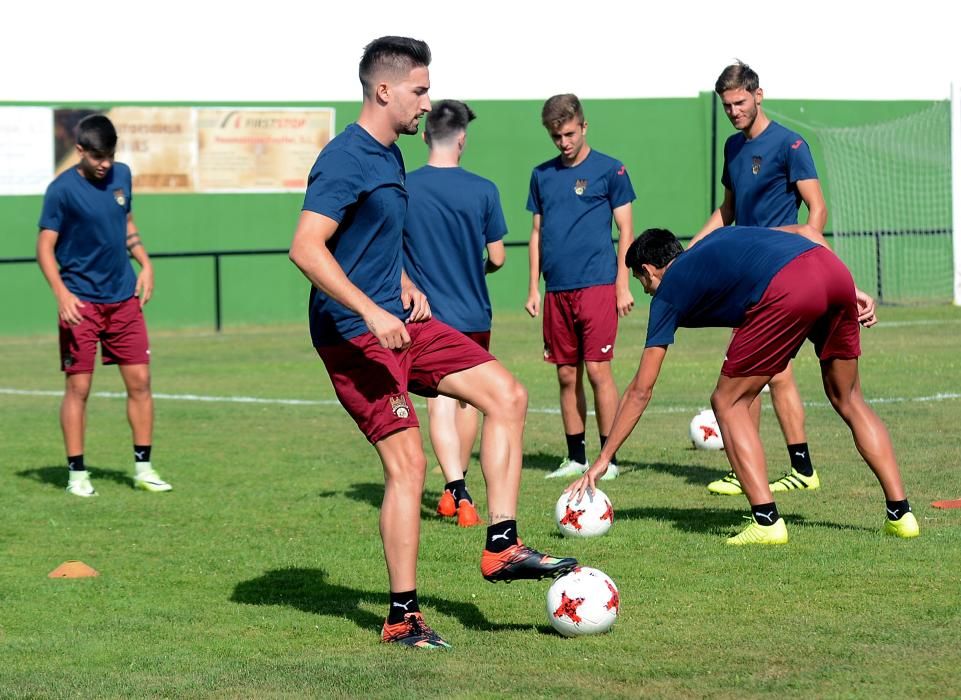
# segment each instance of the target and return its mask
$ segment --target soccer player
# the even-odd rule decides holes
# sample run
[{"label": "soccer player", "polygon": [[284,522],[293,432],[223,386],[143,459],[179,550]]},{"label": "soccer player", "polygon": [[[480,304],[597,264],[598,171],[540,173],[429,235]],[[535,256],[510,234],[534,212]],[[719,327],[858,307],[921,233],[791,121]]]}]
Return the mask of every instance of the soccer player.
[{"label": "soccer player", "polygon": [[[722,181],[725,189],[722,203],[691,241],[691,247],[715,229],[735,223],[739,226],[776,227],[797,224],[799,207],[802,200],[808,209],[807,224],[822,233],[827,219],[827,210],[810,149],[802,136],[767,118],[762,106],[763,95],[758,76],[748,65],[739,61],[724,69],[716,81],[715,90],[729,119],[738,132],[726,140]],[[805,414],[792,369],[789,363],[784,371],[774,376],[769,385],[773,406],[786,442],[792,471],[771,484],[772,492],[819,489],[820,481],[811,459],[804,426]],[[706,486],[710,492],[723,495],[739,495],[743,489],[732,472]],[[751,407],[756,420],[760,421],[761,399]]]},{"label": "soccer player", "polygon": [[774,502],[757,425],[749,408],[769,379],[783,370],[808,337],[820,360],[823,385],[831,404],[850,429],[857,449],[880,482],[886,500],[887,516],[882,532],[907,539],[921,534],[907,500],[891,442],[884,424],[863,399],[858,370],[859,322],[868,327],[876,322],[873,307],[857,295],[850,272],[825,244],[822,234],[811,226],[784,227],[797,233],[754,227],[724,227],[685,252],[670,230],[647,229],[629,249],[626,262],[652,299],[645,347],[637,373],[621,399],[608,442],[584,476],[569,487],[573,498],[580,498],[604,471],[612,453],[624,442],[647,407],[668,348],[678,327],[735,327],[711,401],[725,441],[725,454],[751,505],[752,521],[743,531],[727,540],[730,545],[785,544],[789,534]]},{"label": "soccer player", "polygon": [[[550,97],[542,108],[542,122],[561,155],[534,168],[531,178],[527,208],[534,215],[529,247],[529,290],[525,308],[533,318],[541,313],[540,275],[544,275],[546,295],[543,301],[544,360],[555,365],[560,389],[560,407],[567,444],[567,456],[546,479],[582,474],[587,468],[585,438],[587,409],[583,378],[585,367],[593,392],[595,410],[601,445],[605,444],[617,406],[618,392],[611,370],[619,316],[628,315],[634,304],[623,256],[633,240],[631,203],[636,197],[624,164],[591,148],[586,141],[587,125],[580,101],[573,93]],[[620,234],[617,255],[611,242],[612,216]],[[604,478],[613,480],[619,473],[615,454]]]},{"label": "soccer player", "polygon": [[530,549],[517,538],[516,507],[521,476],[523,431],[528,397],[523,385],[478,344],[431,316],[425,297],[402,272],[402,239],[408,199],[402,155],[395,142],[401,134],[416,134],[422,117],[430,111],[429,48],[423,41],[389,35],[372,41],[364,50],[359,72],[364,95],[360,116],[324,148],[311,170],[302,212],[291,245],[290,258],[312,283],[309,314],[312,342],[325,365],[339,400],[377,451],[383,465],[385,485],[380,524],[390,588],[388,616],[382,629],[382,641],[428,650],[450,646],[426,624],[419,608],[416,586],[421,500],[426,472],[426,460],[410,393],[426,396],[441,394],[474,405],[484,416],[479,460],[486,480],[489,523],[480,569],[486,581],[506,581],[558,575],[576,568],[577,560],[553,558]]},{"label": "soccer player", "polygon": [[[506,225],[496,184],[461,168],[460,161],[465,147],[468,124],[476,115],[464,102],[446,99],[433,105],[425,120],[424,139],[429,149],[428,165],[409,173],[406,185],[409,197],[404,236],[404,267],[413,284],[427,295],[433,317],[462,332],[487,351],[490,347],[491,307],[485,276],[499,269],[505,262],[504,238]],[[427,399],[431,443],[447,482],[436,511],[443,517],[457,517],[459,526],[468,527],[482,524],[464,480],[478,429],[478,412],[473,406],[445,396]]]},{"label": "soccer player", "polygon": [[[148,338],[142,308],[152,296],[154,283],[152,266],[132,216],[132,180],[129,166],[114,161],[117,133],[107,116],[91,115],[80,122],[77,129],[78,165],[63,172],[49,185],[44,198],[37,243],[37,260],[58,304],[61,368],[65,375],[65,390],[60,415],[69,471],[66,492],[79,497],[97,496],[84,463],[84,441],[87,402],[91,388],[98,343],[102,349],[102,364],[117,364],[127,390],[127,417],[133,433],[134,487],[151,492],[164,492],[172,489],[151,466],[153,403],[150,383]],[[136,276],[129,260],[131,256],[140,264],[140,272]]]}]

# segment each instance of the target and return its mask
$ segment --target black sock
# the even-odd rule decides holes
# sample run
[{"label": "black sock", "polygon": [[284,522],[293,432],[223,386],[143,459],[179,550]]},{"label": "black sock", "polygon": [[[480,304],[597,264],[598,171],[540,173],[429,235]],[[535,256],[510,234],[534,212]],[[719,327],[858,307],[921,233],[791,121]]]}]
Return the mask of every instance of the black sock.
[{"label": "black sock", "polygon": [[466,499],[468,502],[473,503],[466,486],[465,479],[461,479],[445,484],[445,490],[451,491],[456,505],[461,501]]},{"label": "black sock", "polygon": [[485,549],[491,552],[496,553],[502,552],[517,543],[516,520],[506,520],[487,527],[487,533]]},{"label": "black sock", "polygon": [[814,471],[809,452],[808,443],[799,443],[787,446],[792,468],[804,476],[812,476]]},{"label": "black sock", "polygon": [[[601,449],[603,449],[609,436],[603,435],[599,435]],[[617,464],[617,456],[615,451],[610,460],[610,463],[616,466]]]},{"label": "black sock", "polygon": [[135,444],[133,448],[134,452],[134,462],[151,462],[151,445],[137,445]]},{"label": "black sock", "polygon": [[390,592],[389,603],[389,611],[387,619],[387,624],[394,624],[403,621],[405,615],[411,613],[420,612],[417,596],[416,589],[403,592]]},{"label": "black sock", "polygon": [[584,464],[586,463],[586,455],[585,432],[573,435],[567,434],[566,437],[568,455],[568,459]]},{"label": "black sock", "polygon": [[773,525],[780,517],[775,502],[765,504],[761,504],[756,506],[752,505],[751,508],[753,519],[759,524],[765,526]]},{"label": "black sock", "polygon": [[894,521],[900,520],[906,513],[911,512],[911,508],[907,500],[893,501],[886,501],[887,516],[889,520]]},{"label": "black sock", "polygon": [[67,456],[67,464],[69,471],[85,471],[84,457],[81,453],[80,455],[71,456]]}]

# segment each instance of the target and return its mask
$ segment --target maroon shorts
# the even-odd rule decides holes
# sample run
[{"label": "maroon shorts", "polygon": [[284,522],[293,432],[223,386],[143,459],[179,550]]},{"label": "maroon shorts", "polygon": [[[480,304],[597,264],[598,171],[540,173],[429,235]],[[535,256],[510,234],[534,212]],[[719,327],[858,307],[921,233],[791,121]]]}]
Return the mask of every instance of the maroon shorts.
[{"label": "maroon shorts", "polygon": [[92,373],[94,370],[98,341],[102,348],[102,364],[134,365],[149,364],[150,352],[146,327],[139,299],[133,296],[125,301],[114,303],[98,303],[83,301],[84,306],[79,310],[83,318],[79,325],[71,325],[60,319],[59,326],[59,340],[62,371],[68,374]]},{"label": "maroon shorts", "polygon": [[405,350],[391,350],[382,348],[376,338],[368,332],[336,345],[318,346],[316,350],[324,363],[339,400],[372,445],[398,431],[419,425],[408,392],[428,397],[437,396],[437,385],[445,376],[494,360],[493,356],[459,332],[434,319],[421,323],[412,323],[406,326],[412,342]]},{"label": "maroon shorts", "polygon": [[490,350],[491,331],[484,331],[482,332],[464,332],[465,336],[472,340],[485,350]]},{"label": "maroon shorts", "polygon": [[819,359],[854,359],[860,355],[858,312],[854,283],[849,270],[833,252],[820,246],[803,253],[789,263],[776,274],[759,301],[748,309],[744,321],[734,330],[720,374],[728,377],[773,376],[784,370],[800,348],[806,338],[813,342]]},{"label": "maroon shorts", "polygon": [[544,360],[554,364],[577,364],[582,361],[608,361],[613,360],[618,321],[615,286],[611,284],[572,290],[546,293],[543,306]]}]

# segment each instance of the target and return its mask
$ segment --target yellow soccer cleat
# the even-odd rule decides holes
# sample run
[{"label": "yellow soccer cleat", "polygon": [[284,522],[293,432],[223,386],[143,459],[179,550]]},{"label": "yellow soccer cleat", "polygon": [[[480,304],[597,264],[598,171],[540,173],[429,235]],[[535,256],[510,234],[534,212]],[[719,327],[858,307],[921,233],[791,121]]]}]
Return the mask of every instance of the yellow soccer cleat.
[{"label": "yellow soccer cleat", "polygon": [[883,530],[883,534],[906,539],[920,536],[920,530],[919,525],[913,513],[909,511],[898,520],[886,520]]},{"label": "yellow soccer cleat", "polygon": [[773,492],[782,492],[796,490],[813,490],[820,488],[820,480],[815,469],[811,476],[806,476],[792,468],[791,472],[770,484],[770,490]]},{"label": "yellow soccer cleat", "polygon": [[708,484],[707,488],[709,492],[719,495],[742,495],[743,491],[737,477],[733,471],[721,478]]},{"label": "yellow soccer cleat", "polygon": [[769,526],[760,525],[754,520],[743,530],[738,534],[725,540],[727,545],[779,545],[788,543],[788,533],[783,518],[779,518],[775,523]]}]

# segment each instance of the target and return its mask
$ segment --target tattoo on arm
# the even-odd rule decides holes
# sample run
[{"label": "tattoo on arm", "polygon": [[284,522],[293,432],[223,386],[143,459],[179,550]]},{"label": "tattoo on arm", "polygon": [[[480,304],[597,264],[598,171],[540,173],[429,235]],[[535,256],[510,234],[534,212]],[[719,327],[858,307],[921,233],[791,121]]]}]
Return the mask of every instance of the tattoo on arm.
[{"label": "tattoo on arm", "polygon": [[126,246],[128,251],[133,251],[137,246],[142,246],[142,242],[138,232],[132,232],[127,234],[126,242]]}]

